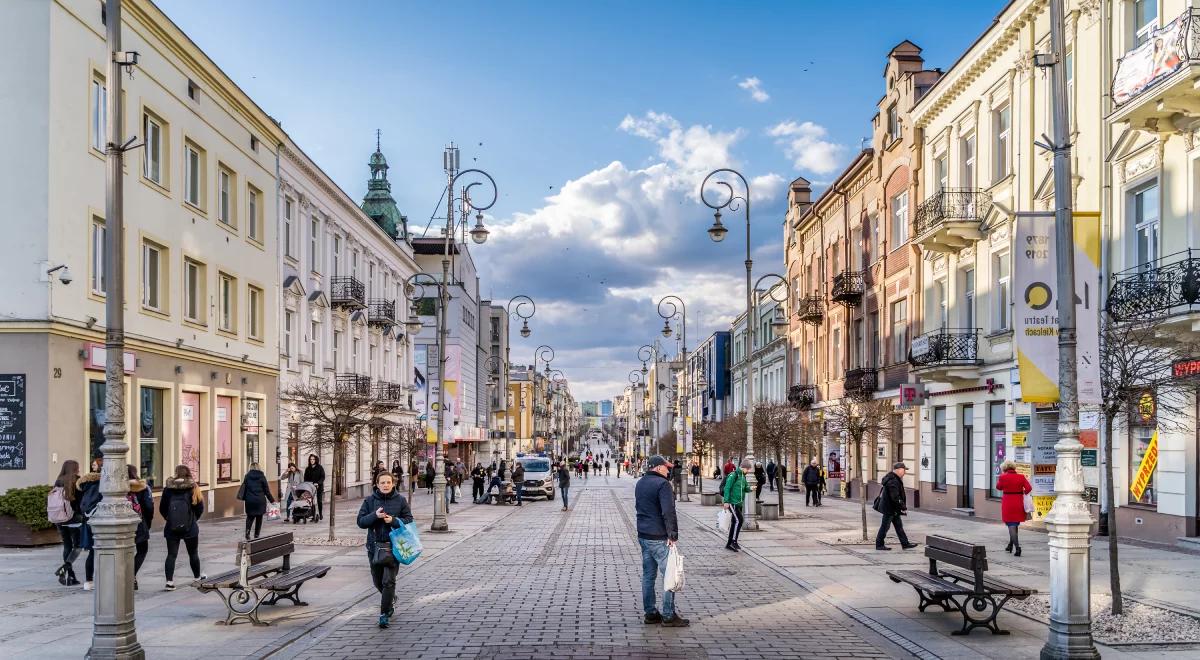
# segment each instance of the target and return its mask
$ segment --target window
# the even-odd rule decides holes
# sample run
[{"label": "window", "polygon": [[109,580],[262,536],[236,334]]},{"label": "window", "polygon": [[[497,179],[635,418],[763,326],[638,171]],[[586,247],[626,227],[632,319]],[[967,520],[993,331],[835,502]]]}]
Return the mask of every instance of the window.
[{"label": "window", "polygon": [[163,296],[165,281],[166,251],[162,246],[146,241],[143,245],[142,268],[143,272],[142,281],[142,305],[154,311],[165,312],[165,307]]},{"label": "window", "polygon": [[93,217],[91,223],[91,251],[89,285],[92,293],[98,295],[105,295],[106,291],[104,266],[105,262],[106,223],[102,218]]},{"label": "window", "polygon": [[205,268],[203,264],[190,259],[185,259],[184,264],[184,318],[190,321],[203,324],[205,320],[204,316],[205,310],[204,306],[205,290]]},{"label": "window", "polygon": [[994,133],[993,156],[993,182],[997,182],[1008,176],[1010,172],[1011,118],[1011,107],[1007,103],[993,112],[993,129]]},{"label": "window", "polygon": [[946,424],[946,407],[937,407],[934,411],[933,466],[933,489],[946,491],[947,481],[947,464],[946,455],[947,451]]},{"label": "window", "polygon": [[907,234],[908,226],[908,191],[902,191],[893,197],[891,201],[892,219],[892,242],[890,245],[890,250],[895,250],[907,242],[908,238]]},{"label": "window", "polygon": [[893,343],[892,363],[898,363],[903,361],[907,358],[908,342],[908,333],[906,300],[899,300],[891,304],[892,333]]},{"label": "window", "polygon": [[143,119],[144,144],[143,173],[144,177],[159,185],[163,183],[162,171],[163,153],[163,129],[160,121],[146,113]]},{"label": "window", "polygon": [[97,74],[92,80],[91,95],[90,129],[91,135],[91,148],[104,153],[106,147],[107,113],[107,89],[103,78]]},{"label": "window", "polygon": [[283,243],[283,247],[285,256],[294,258],[293,245],[293,211],[294,203],[291,198],[286,198],[284,204]]},{"label": "window", "polygon": [[976,137],[973,132],[960,139],[960,154],[962,161],[960,186],[968,188],[974,188],[976,179],[975,175],[976,153]]},{"label": "window", "polygon": [[1135,257],[1137,264],[1143,268],[1147,268],[1159,257],[1159,191],[1157,182],[1153,182],[1132,193],[1132,218],[1134,222],[1134,228],[1136,251]]},{"label": "window", "polygon": [[1011,301],[1010,290],[1010,274],[1008,258],[1008,252],[1004,251],[993,256],[993,270],[995,274],[995,287],[994,328],[996,332],[1008,330],[1010,326],[1010,305]]},{"label": "window", "polygon": [[1158,0],[1134,0],[1133,16],[1134,20],[1133,25],[1134,32],[1133,39],[1135,46],[1140,46],[1148,40],[1151,33],[1158,27]]},{"label": "window", "polygon": [[[1135,425],[1133,429],[1133,436],[1130,448],[1129,473],[1129,483],[1133,484],[1138,474],[1140,467],[1153,436],[1154,426],[1141,426]],[[1130,502],[1138,504],[1157,505],[1157,466],[1152,473],[1149,482],[1140,499],[1134,500],[1131,491],[1130,495]]]},{"label": "window", "polygon": [[236,332],[236,296],[237,288],[236,279],[224,273],[219,273],[219,329],[226,332]]},{"label": "window", "polygon": [[164,390],[140,386],[139,390],[138,437],[138,458],[139,475],[151,488],[161,486],[163,482],[164,450],[164,413],[163,408]]},{"label": "window", "polygon": [[943,152],[934,158],[934,169],[935,191],[939,192],[949,187],[948,180],[947,153]]},{"label": "window", "polygon": [[334,234],[332,242],[332,275],[336,276],[339,275],[340,265],[341,243],[341,237]]},{"label": "window", "polygon": [[236,228],[235,206],[235,177],[231,171],[226,168],[220,167],[218,173],[218,221]]},{"label": "window", "polygon": [[901,139],[901,132],[900,119],[897,106],[894,102],[888,107],[887,114],[887,133],[889,138],[889,142]]},{"label": "window", "polygon": [[184,193],[184,201],[194,207],[202,208],[204,178],[203,173],[204,162],[202,152],[191,143],[185,144],[184,151],[185,176]]},{"label": "window", "polygon": [[248,334],[250,338],[261,341],[263,337],[264,303],[264,295],[263,290],[253,286],[248,286]]},{"label": "window", "polygon": [[259,190],[252,186],[247,186],[247,197],[248,203],[247,212],[247,234],[250,239],[257,242],[262,242],[262,233],[261,229],[262,223],[261,207],[260,203],[261,199],[261,194]]},{"label": "window", "polygon": [[971,268],[963,271],[964,288],[962,302],[962,310],[963,326],[965,329],[972,330],[977,328],[977,324],[975,304],[975,270]]},{"label": "window", "polygon": [[320,225],[318,216],[313,215],[310,220],[310,235],[308,259],[310,271],[319,272],[319,249]]},{"label": "window", "polygon": [[291,358],[293,355],[293,332],[295,312],[289,310],[285,310],[284,317],[284,336],[283,353],[288,359],[287,361],[290,367],[292,362]]},{"label": "window", "polygon": [[1005,425],[1005,401],[988,403],[989,415],[989,459],[991,463],[991,476],[989,486],[990,497],[1000,498],[1002,494],[995,486],[1001,471],[1001,467],[1007,459],[1007,435]]}]

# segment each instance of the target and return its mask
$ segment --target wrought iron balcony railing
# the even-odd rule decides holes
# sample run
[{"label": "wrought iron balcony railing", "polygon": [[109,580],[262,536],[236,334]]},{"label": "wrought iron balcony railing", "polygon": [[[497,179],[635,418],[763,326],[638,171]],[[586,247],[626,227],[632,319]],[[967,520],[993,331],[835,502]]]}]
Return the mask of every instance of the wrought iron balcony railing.
[{"label": "wrought iron balcony railing", "polygon": [[392,326],[396,324],[396,316],[395,312],[396,306],[394,300],[380,299],[370,299],[367,304],[368,314],[368,321],[371,325]]},{"label": "wrought iron balcony railing", "polygon": [[1108,296],[1107,309],[1111,317],[1118,321],[1151,320],[1187,312],[1200,311],[1200,252],[1188,249],[1113,275],[1114,282]]},{"label": "wrought iron balcony railing", "polygon": [[797,309],[797,317],[801,322],[813,325],[818,325],[822,322],[824,315],[824,301],[821,295],[810,295],[799,298]]},{"label": "wrought iron balcony railing", "polygon": [[331,278],[331,288],[330,301],[333,306],[340,306],[361,309],[366,307],[366,294],[364,284],[355,277],[347,276],[336,276]]},{"label": "wrought iron balcony railing", "polygon": [[360,396],[371,396],[371,377],[353,374],[338,374],[335,381],[337,391],[342,394]]},{"label": "wrought iron balcony railing", "polygon": [[834,278],[830,296],[832,301],[848,306],[855,306],[860,302],[865,289],[865,275],[863,271],[852,271],[848,270],[837,274]]},{"label": "wrought iron balcony railing", "polygon": [[845,378],[843,386],[844,390],[847,394],[865,394],[877,391],[877,370],[873,368],[856,368],[845,371]]},{"label": "wrought iron balcony railing", "polygon": [[788,394],[788,402],[792,405],[799,408],[807,408],[815,402],[816,389],[814,385],[794,385],[789,387]]},{"label": "wrought iron balcony railing", "polygon": [[982,223],[991,207],[992,201],[990,193],[976,188],[956,188],[937,191],[919,205],[916,211],[913,223],[913,237],[918,238],[946,223],[957,222]]},{"label": "wrought iron balcony railing", "polygon": [[977,365],[981,363],[978,357],[978,329],[947,329],[943,328],[914,338],[909,353],[909,363],[915,367],[947,366],[956,365]]}]

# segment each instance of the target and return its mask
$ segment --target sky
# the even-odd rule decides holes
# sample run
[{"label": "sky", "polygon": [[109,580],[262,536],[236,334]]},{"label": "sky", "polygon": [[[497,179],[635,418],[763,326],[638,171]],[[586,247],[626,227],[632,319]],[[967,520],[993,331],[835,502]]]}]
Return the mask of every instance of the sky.
[{"label": "sky", "polygon": [[782,228],[788,183],[802,175],[819,191],[847,165],[870,133],[888,51],[906,38],[923,48],[927,68],[949,68],[998,13],[1005,0],[915,0],[816,2],[486,1],[427,2],[280,0],[157,0],[160,7],[354,199],[363,198],[376,129],[380,129],[394,197],[418,234],[429,224],[445,186],[441,155],[447,143],[460,146],[462,166],[484,169],[498,182],[499,198],[486,217],[492,234],[484,246],[472,246],[484,296],[502,302],[522,293],[538,304],[528,340],[513,333],[512,362],[532,364],[535,347],[550,344],[577,400],[607,399],[621,392],[632,369],[639,368],[638,347],[658,339],[667,354],[679,351],[678,337],[664,340],[656,302],[673,294],[687,303],[688,349],[744,311],[745,226],[741,216],[725,212],[730,235],[723,243],[711,243],[706,233],[713,213],[699,201],[700,182],[714,168],[737,168],[750,183],[754,276],[783,271]]}]

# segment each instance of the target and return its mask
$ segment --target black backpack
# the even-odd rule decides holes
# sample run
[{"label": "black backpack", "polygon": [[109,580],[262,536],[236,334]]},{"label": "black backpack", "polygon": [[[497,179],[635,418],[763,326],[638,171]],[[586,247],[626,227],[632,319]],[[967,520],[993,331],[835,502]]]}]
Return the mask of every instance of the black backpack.
[{"label": "black backpack", "polygon": [[190,501],[190,492],[172,497],[168,507],[166,518],[166,530],[177,535],[182,535],[189,532],[195,520]]}]

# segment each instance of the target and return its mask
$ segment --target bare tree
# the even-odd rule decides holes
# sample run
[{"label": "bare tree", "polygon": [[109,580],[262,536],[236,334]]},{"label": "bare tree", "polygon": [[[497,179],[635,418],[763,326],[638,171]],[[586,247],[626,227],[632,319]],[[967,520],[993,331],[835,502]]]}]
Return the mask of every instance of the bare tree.
[{"label": "bare tree", "polygon": [[864,542],[868,540],[867,515],[867,473],[865,467],[868,455],[873,462],[880,437],[889,429],[893,406],[890,399],[878,399],[855,396],[844,396],[833,405],[823,410],[827,429],[834,434],[844,434],[855,455],[852,460],[847,461],[847,480],[851,477],[850,468],[858,472],[861,484],[860,494],[862,537]]},{"label": "bare tree", "polygon": [[1128,443],[1132,444],[1133,418],[1142,414],[1138,407],[1143,396],[1150,392],[1155,402],[1154,422],[1160,430],[1183,430],[1186,425],[1178,420],[1188,419],[1191,412],[1185,404],[1186,398],[1195,396],[1195,383],[1189,380],[1175,380],[1170,377],[1171,363],[1191,354],[1186,345],[1176,340],[1165,340],[1157,335],[1154,322],[1147,321],[1117,322],[1105,317],[1101,335],[1100,355],[1102,406],[1105,438],[1102,472],[1108,525],[1108,548],[1113,615],[1122,614],[1123,608],[1118,559],[1118,539],[1112,447],[1116,421],[1122,419]]},{"label": "bare tree", "polygon": [[300,445],[307,451],[321,456],[332,453],[330,505],[328,509],[329,541],[335,540],[336,509],[332,499],[345,488],[345,460],[363,428],[394,410],[394,405],[376,397],[367,383],[356,380],[351,385],[322,382],[311,384],[297,384],[287,389],[285,395],[300,418]]},{"label": "bare tree", "polygon": [[[800,413],[793,405],[770,402],[757,404],[754,411],[754,437],[755,447],[769,457],[773,457],[777,466],[783,465],[783,457],[790,455],[800,444]],[[780,517],[784,514],[783,486],[780,482],[777,494]]]}]

